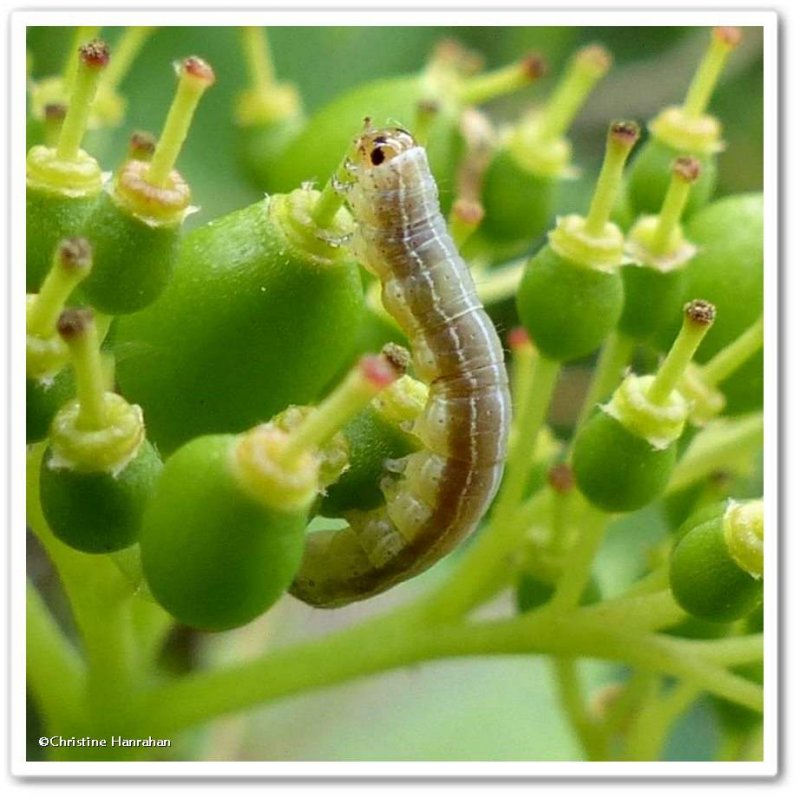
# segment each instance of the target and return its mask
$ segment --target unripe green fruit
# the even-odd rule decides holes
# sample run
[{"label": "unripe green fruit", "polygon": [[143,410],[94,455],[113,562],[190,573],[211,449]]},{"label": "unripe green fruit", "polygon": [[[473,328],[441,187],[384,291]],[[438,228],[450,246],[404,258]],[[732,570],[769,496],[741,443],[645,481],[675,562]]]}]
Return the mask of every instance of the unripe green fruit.
[{"label": "unripe green fruit", "polygon": [[[142,312],[120,319],[115,342],[119,352],[118,379],[127,396],[145,408],[150,436],[166,452],[201,434],[241,431],[293,404],[307,404],[314,400],[351,355],[364,305],[358,266],[344,247],[333,247],[315,237],[313,226],[296,230],[294,215],[306,213],[317,193],[303,190],[288,196],[274,196],[194,230],[184,238],[173,280],[158,301]],[[342,210],[331,235],[341,235],[349,231],[349,216]]]},{"label": "unripe green fruit", "polygon": [[104,471],[82,471],[60,466],[52,460],[52,451],[48,450],[43,458],[40,476],[41,504],[43,513],[55,536],[71,547],[87,553],[106,553],[120,550],[136,543],[146,502],[150,496],[162,466],[157,451],[145,440],[133,459],[117,474]]},{"label": "unripe green fruit", "polygon": [[82,293],[96,310],[113,315],[129,314],[147,307],[162,293],[170,279],[178,254],[180,230],[180,221],[161,223],[138,215],[123,207],[104,191],[82,229],[92,243],[94,254],[94,269],[82,287]]},{"label": "unripe green fruit", "polygon": [[[383,78],[357,87],[343,94],[318,111],[310,118],[302,131],[288,145],[279,161],[273,165],[271,183],[276,191],[289,191],[309,180],[323,181],[334,172],[351,143],[353,121],[368,115],[375,120],[390,120],[399,125],[412,126],[418,112],[418,104],[427,98],[427,88],[420,74],[390,78]],[[452,201],[456,167],[460,159],[462,144],[457,129],[457,116],[443,108],[432,121],[426,149],[432,172],[440,188],[440,201],[445,214]]]},{"label": "unripe green fruit", "polygon": [[485,176],[481,199],[485,215],[478,230],[467,242],[464,248],[465,257],[471,257],[484,253],[494,261],[507,260],[523,253],[548,230],[555,215],[555,205],[558,186],[557,178],[539,176],[521,169],[507,149],[501,149],[491,162]]},{"label": "unripe green fruit", "polygon": [[620,332],[637,340],[646,339],[676,317],[676,309],[680,308],[684,294],[685,270],[680,268],[665,272],[644,266],[625,264],[621,270],[624,289],[625,303],[618,325]]},{"label": "unripe green fruit", "polygon": [[[671,168],[673,161],[684,153],[651,136],[634,156],[627,178],[626,187],[627,204],[633,220],[641,214],[654,214],[658,212],[670,182]],[[685,209],[685,218],[689,218],[707,204],[713,193],[716,184],[717,174],[716,156],[705,156],[694,154],[700,164],[701,170],[699,178],[693,188]]]},{"label": "unripe green fruit", "polygon": [[[694,216],[686,226],[686,237],[698,246],[698,253],[687,266],[682,301],[701,296],[714,303],[718,312],[717,321],[698,350],[696,360],[703,364],[752,325],[763,314],[763,194],[754,193],[729,196],[713,203]],[[733,374],[718,386],[727,398],[726,413],[732,414],[745,412],[763,406],[763,352],[754,355]],[[665,347],[674,335],[676,325],[672,323],[661,329],[657,341]]]},{"label": "unripe green fruit", "polygon": [[664,449],[657,449],[647,440],[631,432],[616,419],[600,410],[580,430],[575,442],[573,454],[573,467],[577,484],[584,495],[596,506],[609,512],[628,512],[644,506],[658,497],[666,486],[676,459],[676,445],[674,441]]},{"label": "unripe green fruit", "polygon": [[368,510],[376,508],[385,500],[380,488],[380,482],[385,473],[385,460],[399,458],[411,453],[416,448],[411,437],[385,419],[372,407],[367,407],[344,428],[343,432],[347,441],[349,454],[349,467],[337,481],[329,487],[319,507],[319,514],[326,516],[338,516],[349,510]]},{"label": "unripe green fruit", "polygon": [[589,268],[562,257],[548,244],[539,251],[528,264],[517,294],[517,308],[520,318],[541,354],[550,360],[569,361],[587,355],[599,347],[604,339],[615,327],[622,311],[624,297],[621,277],[617,271],[603,271]]},{"label": "unripe green fruit", "polygon": [[50,425],[57,411],[70,399],[74,396],[75,390],[74,378],[71,369],[64,368],[49,380],[26,378],[26,443],[30,444],[43,440],[47,437]]},{"label": "unripe green fruit", "polygon": [[236,154],[243,172],[258,189],[270,193],[277,190],[274,175],[276,169],[284,157],[285,152],[290,143],[305,126],[302,117],[294,116],[259,125],[241,126],[237,128]]},{"label": "unripe green fruit", "polygon": [[271,510],[243,490],[232,469],[232,448],[237,440],[234,435],[204,436],[188,443],[167,460],[144,517],[140,539],[143,571],[148,584],[156,600],[183,624],[214,631],[241,626],[261,614],[283,594],[299,566],[303,548],[307,513]]},{"label": "unripe green fruit", "polygon": [[[518,580],[515,591],[515,600],[517,611],[523,613],[533,610],[549,602],[555,593],[555,584],[551,581],[539,578],[527,573],[523,573]],[[600,602],[602,598],[602,593],[596,579],[593,575],[591,579],[587,584],[582,593],[580,601],[580,606],[587,606]]]},{"label": "unripe green fruit", "polygon": [[101,187],[98,183],[97,190],[88,192],[83,196],[71,196],[30,186],[26,190],[26,292],[37,293],[52,263],[53,252],[60,241],[82,233],[87,220],[97,204],[101,191]]},{"label": "unripe green fruit", "polygon": [[727,545],[723,529],[723,516],[719,513],[709,520],[701,520],[682,537],[673,550],[670,562],[670,585],[675,598],[684,610],[694,616],[708,621],[723,622],[735,620],[744,616],[761,602],[763,582],[743,570],[732,557]]}]

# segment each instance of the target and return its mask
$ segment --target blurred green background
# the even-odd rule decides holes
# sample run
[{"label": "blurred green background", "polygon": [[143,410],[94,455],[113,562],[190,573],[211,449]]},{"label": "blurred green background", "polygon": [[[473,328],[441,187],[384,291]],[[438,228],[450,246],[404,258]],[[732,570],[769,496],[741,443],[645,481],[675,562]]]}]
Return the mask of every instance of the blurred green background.
[{"label": "blurred green background", "polygon": [[[281,701],[192,736],[170,755],[225,760],[568,760],[580,758],[578,745],[559,711],[547,661],[526,657],[440,661]],[[512,28],[360,27],[322,28],[270,28],[270,37],[279,78],[296,82],[309,113],[350,87],[384,76],[418,71],[438,40],[452,36],[483,54],[489,67],[502,65],[531,50],[542,52],[552,65],[550,75],[535,87],[496,102],[490,109],[498,119],[510,119],[546,95],[571,51],[581,43],[602,42],[615,54],[615,67],[596,91],[571,132],[583,177],[570,185],[562,212],[585,206],[603,148],[605,129],[610,118],[650,119],[664,104],[679,102],[708,39],[707,29],[675,27]],[[172,60],[194,53],[212,62],[219,80],[202,102],[179,166],[192,185],[195,203],[202,209],[188,221],[194,226],[260,198],[239,172],[234,153],[233,103],[237,92],[245,85],[245,69],[235,27],[174,27],[157,29],[121,87],[130,101],[126,123],[103,141],[102,163],[109,170],[122,159],[132,129],[159,130],[175,88]],[[426,574],[373,601],[332,613],[315,611],[289,598],[248,627],[223,635],[176,634],[173,638],[173,668],[240,659],[348,624],[405,600],[452,566],[451,557]],[[719,193],[759,189],[762,181],[762,30],[750,28],[728,66],[711,108],[723,121],[728,148],[721,158]],[[641,573],[649,548],[665,534],[662,517],[650,509],[615,525],[601,554],[597,574],[608,595]],[[671,738],[666,757],[678,760],[702,760],[712,757],[718,740],[708,703],[702,700],[691,709]],[[33,27],[27,32],[34,79],[60,71],[74,32],[71,28]],[[35,577],[56,606],[60,595],[55,579],[35,547],[30,558]],[[583,671],[592,689],[615,679],[622,671],[608,664],[587,662]],[[509,598],[505,596],[486,612],[509,612]],[[109,28],[102,31],[113,47],[121,29]],[[32,746],[31,758],[41,755],[38,745]],[[35,717],[28,735],[37,736]]]}]

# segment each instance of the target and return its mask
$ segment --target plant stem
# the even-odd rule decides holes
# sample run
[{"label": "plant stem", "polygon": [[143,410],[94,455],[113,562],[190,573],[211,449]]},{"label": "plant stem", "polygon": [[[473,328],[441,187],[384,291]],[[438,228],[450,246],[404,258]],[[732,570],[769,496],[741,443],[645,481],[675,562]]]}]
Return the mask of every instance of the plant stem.
[{"label": "plant stem", "polygon": [[627,744],[622,759],[629,761],[652,761],[658,758],[664,746],[668,732],[678,717],[684,713],[700,692],[696,686],[690,683],[679,683],[665,696],[654,696],[654,699],[645,704],[627,736]]},{"label": "plant stem", "polygon": [[711,386],[716,386],[726,379],[763,347],[764,333],[764,321],[762,316],[736,339],[717,353],[714,357],[701,367],[702,374],[705,382]]},{"label": "plant stem", "polygon": [[241,35],[247,69],[252,87],[255,91],[267,93],[275,82],[275,72],[269,42],[264,29],[260,27],[246,26],[241,28]]},{"label": "plant stem", "polygon": [[686,613],[676,602],[670,590],[665,589],[655,593],[613,599],[579,610],[581,616],[591,618],[612,627],[624,624],[627,628],[639,631],[651,631],[671,626],[686,618]]},{"label": "plant stem", "polygon": [[602,729],[590,716],[587,711],[575,659],[558,657],[554,659],[552,665],[563,708],[580,741],[586,755],[590,761],[606,761],[609,757],[608,745]]},{"label": "plant stem", "polygon": [[738,419],[707,427],[698,434],[684,456],[677,465],[665,491],[665,495],[670,495],[687,487],[730,465],[731,461],[746,452],[763,444],[764,425],[762,412],[758,411]]},{"label": "plant stem", "polygon": [[487,73],[473,77],[463,82],[458,91],[458,101],[462,106],[482,104],[487,101],[522,88],[532,83],[543,73],[541,63],[533,58],[525,58],[520,61]]},{"label": "plant stem", "polygon": [[77,72],[80,58],[80,47],[98,36],[102,26],[77,26],[74,32],[67,58],[62,71],[62,75],[65,88],[69,91],[71,91]]},{"label": "plant stem", "polygon": [[697,69],[688,90],[683,106],[683,112],[687,118],[696,118],[704,114],[729,54],[739,41],[737,36],[735,44],[724,32],[732,29],[716,28],[711,33],[711,41],[704,57]]},{"label": "plant stem", "polygon": [[650,241],[649,250],[653,255],[662,256],[669,254],[675,231],[679,228],[681,217],[687,204],[694,180],[688,179],[682,169],[674,167],[669,186],[659,213],[657,224]]},{"label": "plant stem", "polygon": [[36,700],[39,711],[46,720],[49,728],[62,732],[69,728],[79,717],[86,677],[86,668],[79,654],[57,625],[36,588],[28,581],[26,588],[26,662],[27,686]]},{"label": "plant stem", "polygon": [[116,89],[129,72],[131,66],[145,43],[155,30],[153,26],[129,26],[125,30],[115,46],[112,59],[102,81],[104,88]]},{"label": "plant stem", "polygon": [[550,604],[552,608],[561,610],[573,607],[577,604],[591,576],[591,567],[601,544],[610,519],[609,514],[589,506],[578,538],[568,556],[568,564],[557,584],[555,593]]},{"label": "plant stem", "polygon": [[632,634],[623,628],[610,629],[603,623],[581,619],[576,611],[558,615],[548,608],[504,621],[438,624],[426,622],[426,609],[432,597],[426,596],[416,604],[331,635],[262,656],[250,662],[217,670],[191,674],[154,688],[142,698],[142,718],[146,718],[148,734],[164,735],[267,701],[424,660],[471,655],[535,653],[569,657],[590,657],[625,662],[635,667],[686,679],[702,689],[756,710],[762,709],[764,689],[744,677],[736,676],[696,655],[692,642],[651,634]]},{"label": "plant stem", "polygon": [[576,428],[580,427],[588,418],[596,405],[608,397],[621,380],[625,369],[629,365],[635,346],[634,339],[616,330],[608,337],[603,347],[576,424]]}]

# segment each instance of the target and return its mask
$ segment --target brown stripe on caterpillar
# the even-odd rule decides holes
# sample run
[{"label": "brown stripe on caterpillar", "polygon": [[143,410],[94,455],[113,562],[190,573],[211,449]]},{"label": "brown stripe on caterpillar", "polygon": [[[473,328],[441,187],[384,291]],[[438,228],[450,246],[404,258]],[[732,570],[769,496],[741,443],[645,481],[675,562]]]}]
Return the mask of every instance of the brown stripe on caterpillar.
[{"label": "brown stripe on caterpillar", "polygon": [[290,592],[307,603],[322,607],[335,607],[372,596],[428,568],[474,530],[495,493],[502,473],[510,420],[510,400],[501,344],[494,328],[477,297],[471,276],[449,235],[438,204],[438,193],[424,151],[407,131],[395,128],[380,131],[366,130],[356,142],[349,172],[353,182],[346,198],[357,224],[355,247],[365,266],[382,280],[384,304],[410,339],[416,376],[430,385],[427,405],[413,427],[424,448],[394,464],[382,483],[386,504],[374,512],[348,515],[349,527],[309,534],[303,560]]}]

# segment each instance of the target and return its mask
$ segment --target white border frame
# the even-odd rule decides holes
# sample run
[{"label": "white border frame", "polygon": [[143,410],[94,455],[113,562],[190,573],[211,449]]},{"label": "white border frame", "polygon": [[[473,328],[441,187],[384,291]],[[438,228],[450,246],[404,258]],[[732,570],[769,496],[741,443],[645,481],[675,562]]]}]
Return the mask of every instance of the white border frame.
[{"label": "white border frame", "polygon": [[[157,21],[159,25],[227,26],[235,24],[269,24],[283,26],[351,25],[355,26],[524,25],[574,25],[579,11],[581,26],[739,25],[764,27],[764,114],[765,274],[765,317],[773,320],[765,328],[765,449],[764,468],[767,529],[779,529],[778,412],[779,279],[778,220],[778,15],[771,11],[600,11],[581,9],[555,11],[527,11],[516,9],[473,10],[462,7],[445,10],[356,10],[298,9],[226,10],[116,11],[101,7],[88,11],[19,11],[10,15],[11,101],[10,153],[23,153],[25,145],[25,29],[27,25],[74,25],[86,22],[108,26]],[[765,556],[765,758],[763,762],[664,762],[644,763],[534,762],[79,762],[26,762],[24,734],[13,732],[25,725],[25,541],[19,532],[24,526],[25,463],[22,425],[12,422],[24,416],[24,382],[12,378],[10,447],[11,563],[11,773],[16,776],[75,777],[301,777],[539,777],[728,777],[768,777],[778,774],[778,551],[777,536],[768,534]],[[11,264],[24,263],[24,165],[22,157],[10,160]],[[11,302],[11,376],[24,371],[24,320],[21,303]],[[20,296],[25,291],[23,270],[11,269],[11,297]]]}]

